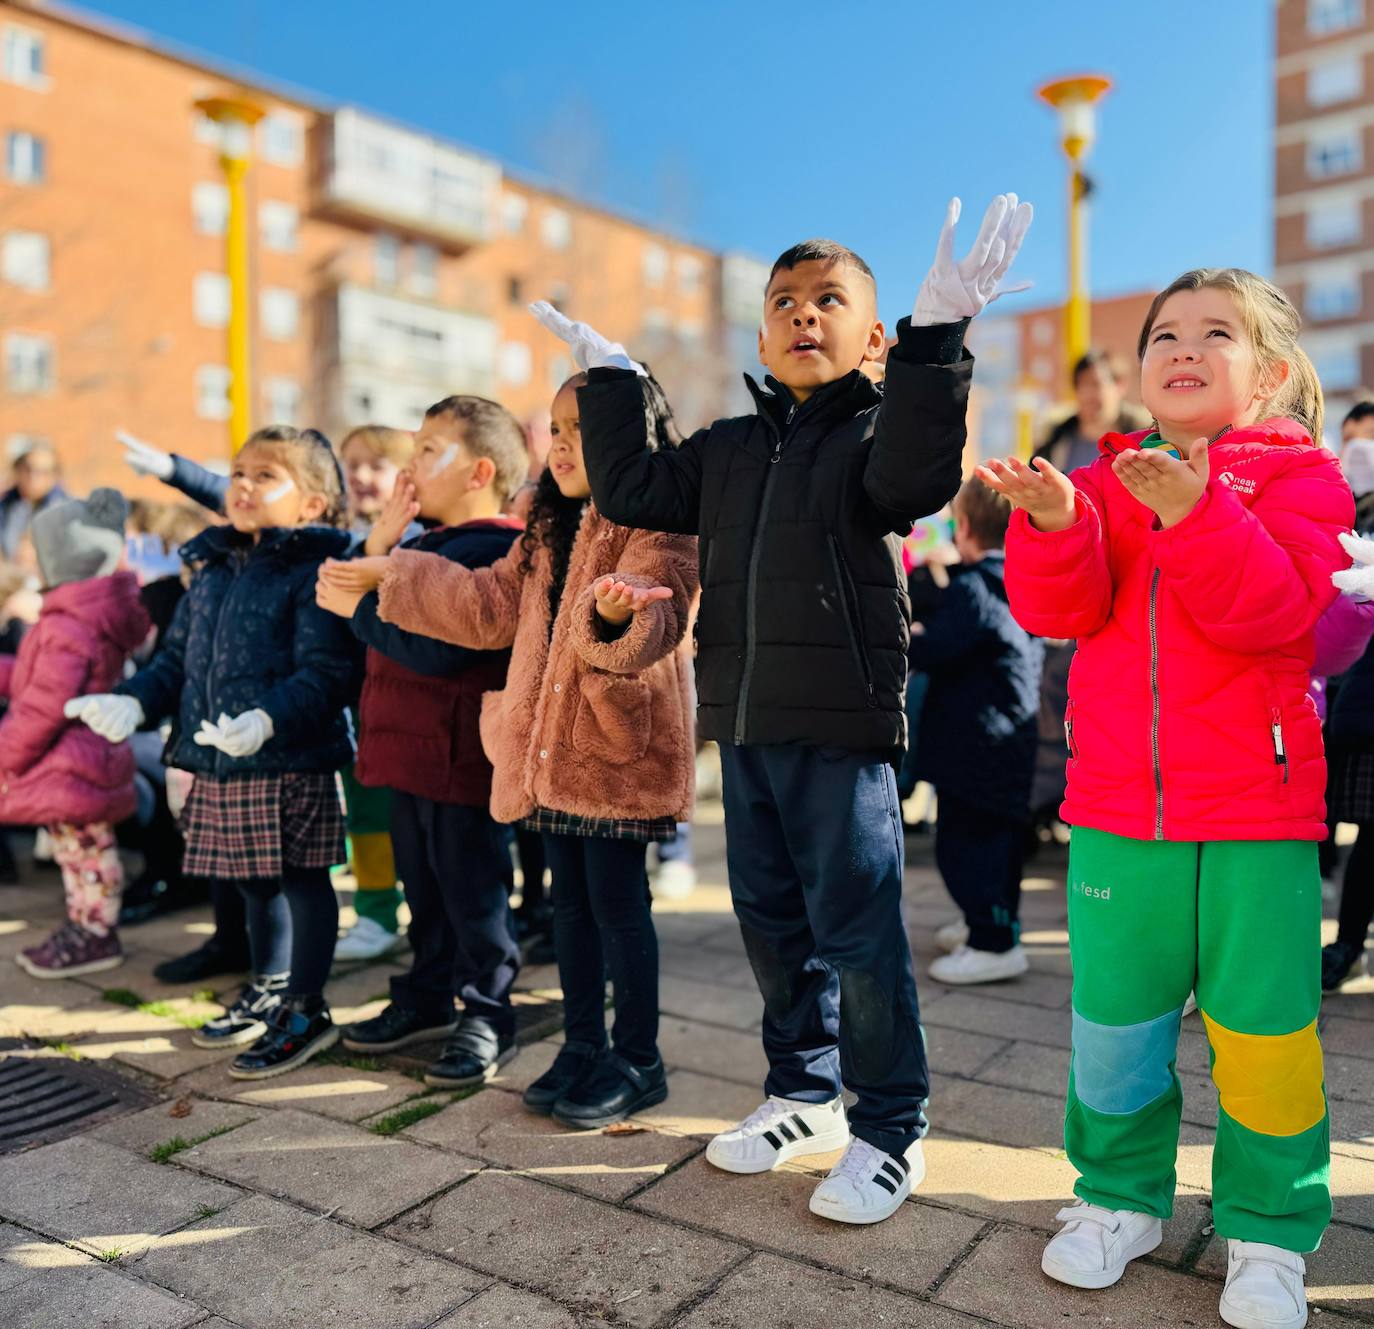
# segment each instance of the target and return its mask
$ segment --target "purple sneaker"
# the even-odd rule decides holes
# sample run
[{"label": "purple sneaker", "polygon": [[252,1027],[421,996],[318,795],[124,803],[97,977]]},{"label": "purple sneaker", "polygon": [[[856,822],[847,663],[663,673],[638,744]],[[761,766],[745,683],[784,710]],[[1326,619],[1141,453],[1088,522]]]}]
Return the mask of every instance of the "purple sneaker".
[{"label": "purple sneaker", "polygon": [[53,979],[98,972],[114,968],[122,964],[125,957],[116,931],[112,930],[103,937],[96,935],[69,921],[40,945],[21,951],[15,961],[34,978]]}]

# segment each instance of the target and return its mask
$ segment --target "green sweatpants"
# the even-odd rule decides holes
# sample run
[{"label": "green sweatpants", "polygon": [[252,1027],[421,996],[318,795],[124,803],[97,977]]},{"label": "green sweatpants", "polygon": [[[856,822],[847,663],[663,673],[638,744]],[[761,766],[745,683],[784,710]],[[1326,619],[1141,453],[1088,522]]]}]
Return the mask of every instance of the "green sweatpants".
[{"label": "green sweatpants", "polygon": [[356,882],[354,905],[360,917],[369,917],[394,934],[400,929],[397,913],[402,896],[398,886],[390,832],[390,789],[363,786],[357,780],[351,763],[340,771],[347,819],[349,860]]},{"label": "green sweatpants", "polygon": [[1074,829],[1070,852],[1068,913],[1073,972],[1073,1044],[1065,1128],[1067,1154],[1081,1175],[1074,1191],[1091,1204],[1170,1217],[1182,1098],[1175,1066],[1182,1007],[1193,989],[1211,1045],[1211,1069],[1221,1102],[1213,1159],[1213,1211],[1217,1234],[1305,1253],[1316,1249],[1330,1217],[1329,1128],[1316,1019],[1320,1002],[1320,883],[1315,842],[1142,842],[1087,829]]}]

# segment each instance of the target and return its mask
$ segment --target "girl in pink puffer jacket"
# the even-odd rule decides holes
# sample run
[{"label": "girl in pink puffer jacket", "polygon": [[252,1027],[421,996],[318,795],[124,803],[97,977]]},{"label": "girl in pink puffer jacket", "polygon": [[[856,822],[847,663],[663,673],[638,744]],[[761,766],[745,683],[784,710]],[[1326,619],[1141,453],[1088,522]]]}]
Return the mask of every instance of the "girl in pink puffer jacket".
[{"label": "girl in pink puffer jacket", "polygon": [[1314,626],[1337,595],[1330,576],[1348,563],[1337,539],[1353,522],[1353,499],[1334,456],[1311,441],[1321,436],[1321,385],[1296,341],[1300,319],[1283,293],[1247,271],[1208,269],[1182,275],[1153,301],[1140,338],[1142,398],[1157,422],[1154,431],[1102,439],[1100,460],[1067,478],[1042,460],[1034,471],[1015,459],[980,467],[980,476],[1017,506],[1007,540],[1006,587],[1014,616],[1035,634],[1078,638],[1068,709],[1069,934],[1074,971],[1073,1040],[1065,1131],[1067,1152],[1081,1175],[1041,1266],[1054,1279],[1101,1289],[1118,1280],[1129,1260],[1155,1249],[1172,1205],[1182,1092],[1174,1067],[1182,1008],[1193,986],[1209,1040],[1220,1103],[1213,1171],[1215,1229],[1230,1245],[1221,1317],[1232,1326],[1296,1329],[1307,1321],[1301,1252],[1315,1250],[1330,1216],[1328,1125],[1318,1031],[1321,900],[1316,844],[1325,834],[1325,765],[1319,721],[1307,688],[1314,661]]},{"label": "girl in pink puffer jacket", "polygon": [[35,977],[52,978],[115,968],[124,959],[116,930],[123,882],[112,826],[134,812],[134,759],[127,743],[111,744],[64,714],[65,703],[88,692],[105,692],[121,679],[128,655],[145,639],[150,627],[134,573],[116,570],[122,560],[127,504],[117,490],[97,488],[87,500],[67,500],[36,515],[30,530],[45,588],[40,617],[13,657],[2,657],[0,688],[10,701],[0,728],[0,823],[48,826],[63,876],[68,922],[44,942],[17,955],[18,964]]}]

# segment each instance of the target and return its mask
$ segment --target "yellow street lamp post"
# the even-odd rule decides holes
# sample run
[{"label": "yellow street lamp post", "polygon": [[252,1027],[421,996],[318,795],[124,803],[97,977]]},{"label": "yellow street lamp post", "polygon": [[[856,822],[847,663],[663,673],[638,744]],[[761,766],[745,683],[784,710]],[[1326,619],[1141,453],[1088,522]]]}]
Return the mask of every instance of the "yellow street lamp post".
[{"label": "yellow street lamp post", "polygon": [[250,289],[246,179],[252,151],[252,128],[264,114],[264,109],[241,95],[200,99],[194,105],[221,128],[220,164],[225,176],[229,204],[226,231],[226,269],[231,296],[227,331],[227,357],[230,376],[229,392],[230,410],[229,426],[231,452],[236,452],[248,436],[251,424]]},{"label": "yellow street lamp post", "polygon": [[1113,86],[1107,77],[1096,75],[1083,75],[1051,81],[1038,89],[1038,96],[1056,110],[1060,118],[1061,144],[1070,164],[1069,232],[1069,288],[1065,311],[1065,334],[1067,362],[1070,369],[1088,349],[1090,342],[1090,307],[1087,289],[1085,224],[1083,214],[1089,187],[1082,165],[1095,139],[1095,103]]}]

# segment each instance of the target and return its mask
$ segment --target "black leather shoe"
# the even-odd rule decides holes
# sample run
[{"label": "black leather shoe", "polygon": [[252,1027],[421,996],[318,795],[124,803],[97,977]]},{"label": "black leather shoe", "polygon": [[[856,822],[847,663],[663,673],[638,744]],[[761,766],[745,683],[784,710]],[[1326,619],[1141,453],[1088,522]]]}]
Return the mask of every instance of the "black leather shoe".
[{"label": "black leather shoe", "polygon": [[236,1079],[258,1079],[269,1078],[292,1070],[333,1045],[339,1039],[339,1029],[333,1022],[327,1004],[319,997],[287,996],[267,1017],[267,1032],[250,1048],[236,1057],[229,1067],[229,1075]]},{"label": "black leather shoe", "polygon": [[180,986],[210,978],[247,972],[250,962],[246,949],[230,950],[213,937],[197,949],[187,954],[158,964],[153,971],[155,977],[162,982]]},{"label": "black leather shoe", "polygon": [[491,1023],[482,1018],[463,1018],[449,1038],[439,1059],[427,1068],[424,1075],[424,1083],[430,1087],[453,1090],[481,1084],[492,1078],[518,1051],[512,1034],[499,1035]]},{"label": "black leather shoe", "polygon": [[452,1034],[458,1027],[456,1015],[447,1021],[392,1003],[375,1017],[345,1027],[342,1032],[342,1043],[347,1049],[362,1053],[381,1053],[393,1051],[418,1043],[438,1041]]},{"label": "black leather shoe", "polygon": [[527,1088],[523,1096],[524,1105],[530,1110],[541,1115],[549,1115],[557,1101],[570,1091],[583,1076],[589,1072],[603,1049],[595,1045],[574,1041],[563,1045],[550,1068]]},{"label": "black leather shoe", "polygon": [[600,1055],[589,1072],[553,1106],[552,1115],[559,1123],[574,1129],[599,1129],[623,1120],[628,1116],[664,1101],[668,1093],[665,1071],[661,1058],[651,1067],[639,1067],[615,1053],[607,1051]]},{"label": "black leather shoe", "polygon": [[1321,986],[1324,993],[1338,989],[1348,976],[1361,957],[1361,948],[1342,943],[1338,940],[1323,947],[1321,958]]}]

